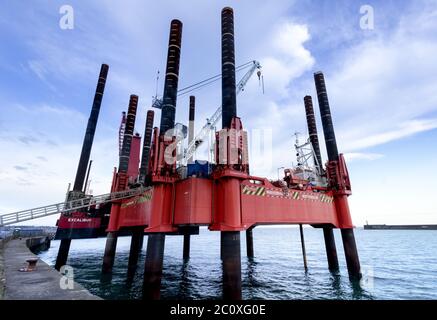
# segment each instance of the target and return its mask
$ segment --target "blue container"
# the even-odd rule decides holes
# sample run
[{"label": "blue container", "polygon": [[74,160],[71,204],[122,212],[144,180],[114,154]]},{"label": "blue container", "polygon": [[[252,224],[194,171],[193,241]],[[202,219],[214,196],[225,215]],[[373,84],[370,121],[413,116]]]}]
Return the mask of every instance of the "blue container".
[{"label": "blue container", "polygon": [[209,178],[212,172],[212,168],[213,168],[212,164],[206,161],[198,160],[197,160],[192,164],[188,164],[187,169],[187,176],[189,177],[193,176],[205,178]]}]

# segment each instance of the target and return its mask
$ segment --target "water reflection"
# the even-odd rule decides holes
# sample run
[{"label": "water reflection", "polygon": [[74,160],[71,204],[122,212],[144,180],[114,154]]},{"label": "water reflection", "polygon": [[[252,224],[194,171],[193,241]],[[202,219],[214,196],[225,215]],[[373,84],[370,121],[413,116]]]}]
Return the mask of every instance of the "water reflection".
[{"label": "water reflection", "polygon": [[352,289],[352,298],[356,300],[360,300],[367,296],[367,295],[366,291],[362,288],[361,283],[361,281],[357,279],[350,279],[350,285]]},{"label": "water reflection", "polygon": [[179,295],[180,299],[187,300],[190,298],[190,292],[192,292],[192,286],[189,275],[190,268],[189,259],[184,259],[182,264],[181,271],[181,276],[179,286]]},{"label": "water reflection", "polygon": [[345,295],[345,293],[342,287],[341,281],[342,279],[339,273],[340,272],[334,271],[332,273],[331,271],[330,282],[331,286],[333,290],[334,299],[344,299]]},{"label": "water reflection", "polygon": [[105,287],[111,285],[112,281],[113,275],[112,273],[101,273],[100,278],[100,282],[103,287]]},{"label": "water reflection", "polygon": [[257,262],[256,262],[254,257],[250,257],[248,258],[247,259],[247,280],[249,283],[249,285],[254,285],[256,281],[256,276],[255,278],[256,270]]}]

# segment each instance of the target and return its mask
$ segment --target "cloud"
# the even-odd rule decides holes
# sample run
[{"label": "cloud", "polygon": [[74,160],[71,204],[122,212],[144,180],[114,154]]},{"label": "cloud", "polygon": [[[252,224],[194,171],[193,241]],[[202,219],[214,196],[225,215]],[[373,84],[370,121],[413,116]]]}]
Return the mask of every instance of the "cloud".
[{"label": "cloud", "polygon": [[273,32],[270,48],[271,54],[261,59],[263,68],[264,76],[266,79],[266,89],[272,94],[279,94],[281,97],[288,96],[288,91],[287,87],[291,81],[300,77],[305,72],[309,70],[313,67],[315,60],[310,51],[305,48],[305,43],[309,41],[311,38],[307,25],[296,24],[291,21],[284,21],[277,26]]},{"label": "cloud", "polygon": [[[277,167],[286,166],[290,167],[293,160],[293,133],[297,131],[306,132],[299,119],[305,121],[303,102],[299,97],[305,95],[302,87],[299,82],[303,75],[312,69],[315,63],[315,59],[310,51],[306,47],[311,38],[308,26],[304,24],[299,24],[289,19],[283,19],[272,26],[271,30],[264,40],[260,39],[265,45],[264,49],[269,53],[259,58],[262,68],[266,93],[261,92],[259,83],[253,79],[249,81],[244,92],[238,99],[238,112],[242,119],[244,125],[249,131],[249,137],[258,131],[268,133],[272,144],[269,148],[269,152],[261,156],[250,157],[251,173],[256,175],[277,178]],[[251,144],[251,150],[257,147]]]},{"label": "cloud", "polygon": [[[8,153],[0,153],[0,192],[2,196],[0,207],[0,212],[5,213],[62,201],[64,197],[68,182],[73,182],[79,158],[86,125],[86,116],[70,107],[45,104],[14,105],[11,117],[14,121],[9,121],[5,129],[0,134],[2,150],[8,150]],[[92,188],[96,194],[109,192],[112,175],[113,166],[117,164],[117,137],[116,130],[108,133],[106,125],[102,123],[98,125],[91,156],[94,161],[94,165],[91,174]],[[26,202],[22,198],[22,193],[26,193]],[[29,161],[36,158],[34,162]]]},{"label": "cloud", "polygon": [[[42,141],[31,145],[22,145],[10,140],[2,142],[2,147],[8,150],[8,156],[0,156],[0,165],[3,169],[0,173],[0,192],[2,196],[0,207],[0,212],[16,211],[30,207],[60,202],[64,199],[68,182],[73,182],[81,149],[81,142],[73,144],[65,144],[54,146],[49,146]],[[93,146],[91,157],[94,162],[90,177],[92,181],[91,187],[96,195],[109,192],[113,167],[117,164],[116,139],[109,139],[105,141],[96,141]],[[29,163],[29,158],[38,153],[43,153],[44,157],[36,157],[42,160],[34,163]],[[22,201],[22,193],[26,193],[26,201]]]},{"label": "cloud", "polygon": [[38,139],[32,136],[20,136],[22,137],[18,137],[18,140],[24,144],[28,145],[32,143],[35,143],[39,141]]},{"label": "cloud", "polygon": [[358,160],[363,160],[372,161],[380,159],[384,157],[384,155],[383,154],[373,153],[345,153],[344,156],[346,160],[346,161],[350,162]]},{"label": "cloud", "polygon": [[[250,128],[273,128],[273,155],[274,159],[271,170],[262,170],[260,174],[276,177],[275,167],[291,165],[293,150],[292,134],[296,131],[307,133],[302,99],[305,94],[312,94],[316,105],[316,97],[312,74],[316,69],[322,69],[325,74],[337,138],[340,152],[348,153],[351,161],[363,160],[370,161],[380,159],[383,155],[372,153],[368,149],[437,128],[437,119],[428,116],[437,110],[437,96],[434,92],[437,85],[437,66],[434,62],[437,49],[437,38],[433,30],[437,27],[437,20],[433,19],[437,14],[435,4],[430,8],[419,4],[406,13],[399,13],[397,22],[384,29],[384,24],[378,24],[379,29],[372,33],[366,32],[365,36],[359,36],[360,30],[354,32],[353,42],[350,36],[344,37],[344,43],[326,43],[324,49],[329,51],[330,60],[323,59],[316,61],[315,56],[321,56],[320,52],[311,52],[309,48],[315,47],[311,42],[312,36],[309,30],[320,30],[321,26],[294,23],[290,20],[283,21],[276,26],[270,36],[271,41],[262,41],[270,53],[260,60],[263,66],[266,89],[266,94],[260,98],[258,86],[252,82],[248,84],[245,94],[239,97],[239,110],[246,105],[251,112],[240,111],[245,125]],[[318,118],[319,133],[322,146],[324,141],[320,122]],[[258,174],[256,166],[250,168]],[[251,99],[247,95],[257,97]]]},{"label": "cloud", "polygon": [[46,81],[46,75],[47,71],[43,64],[39,61],[36,61],[32,60],[27,62],[29,67],[41,80]]},{"label": "cloud", "polygon": [[59,146],[57,145],[59,144],[54,141],[50,139],[48,139],[44,142],[48,145],[51,146]]},{"label": "cloud", "polygon": [[347,138],[343,139],[346,141],[342,146],[347,150],[360,150],[379,145],[404,138],[412,135],[437,128],[437,119],[423,119],[407,121],[396,127],[392,130],[383,132],[365,137],[355,140],[348,140]]},{"label": "cloud", "polygon": [[12,139],[28,146],[43,142],[54,147],[63,141],[68,141],[71,139],[80,139],[85,129],[87,119],[85,115],[73,108],[65,106],[51,105],[44,103],[29,104],[25,105],[19,104],[10,104],[2,102],[12,111],[9,117],[9,121],[5,122],[0,130],[0,137],[3,139]]},{"label": "cloud", "polygon": [[437,85],[437,66],[434,62],[437,49],[437,37],[433,31],[437,26],[437,20],[430,18],[436,15],[435,4],[432,10],[424,10],[423,6],[400,18],[397,27],[390,32],[379,31],[378,35],[370,39],[366,39],[355,45],[337,52],[335,59],[343,63],[336,65],[336,69],[331,68],[325,73],[331,105],[340,146],[348,151],[363,149],[401,139],[422,132],[436,129],[436,119],[430,117],[437,109],[437,97],[434,92]]},{"label": "cloud", "polygon": [[304,46],[305,43],[310,40],[311,37],[309,33],[307,25],[297,24],[290,21],[285,21],[276,28],[275,32],[276,34],[273,38],[274,47],[276,47],[280,53],[282,53],[286,59],[292,58],[299,62],[300,66],[299,69],[305,70],[307,65],[311,66],[314,62],[314,60],[311,54]]},{"label": "cloud", "polygon": [[26,171],[29,169],[26,167],[17,165],[13,167],[15,168],[14,169],[18,170],[19,171]]}]

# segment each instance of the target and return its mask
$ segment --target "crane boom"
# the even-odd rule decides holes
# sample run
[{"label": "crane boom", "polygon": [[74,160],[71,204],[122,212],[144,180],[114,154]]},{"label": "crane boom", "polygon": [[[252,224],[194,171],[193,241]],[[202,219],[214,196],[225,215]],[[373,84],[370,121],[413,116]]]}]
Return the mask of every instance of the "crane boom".
[{"label": "crane boom", "polygon": [[[215,126],[219,120],[222,114],[222,107],[220,106],[214,113],[211,117],[207,119],[206,123],[195,137],[188,145],[187,149],[186,149],[181,163],[186,164],[188,159],[192,157],[197,149],[203,142],[210,132]],[[244,91],[245,86],[256,70],[260,70],[261,66],[258,61],[254,60],[251,67],[242,78],[238,83],[236,87],[236,93],[238,94],[242,91]]]}]

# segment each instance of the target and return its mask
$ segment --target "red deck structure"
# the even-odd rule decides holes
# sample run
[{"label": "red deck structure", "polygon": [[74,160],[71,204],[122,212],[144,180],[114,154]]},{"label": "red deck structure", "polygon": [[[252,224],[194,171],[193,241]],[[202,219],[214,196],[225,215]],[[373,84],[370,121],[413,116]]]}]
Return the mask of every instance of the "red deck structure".
[{"label": "red deck structure", "polygon": [[268,179],[239,174],[235,177],[235,172],[228,170],[222,178],[226,178],[226,182],[203,178],[191,177],[170,183],[168,188],[164,188],[160,185],[153,186],[142,194],[131,199],[122,200],[119,213],[111,215],[111,220],[118,221],[116,225],[112,223],[108,231],[116,231],[124,227],[143,225],[147,226],[144,232],[176,232],[179,226],[193,225],[208,226],[211,231],[242,231],[257,225],[286,224],[307,224],[316,226],[330,225],[335,228],[352,228],[348,209],[344,202],[340,203],[332,191],[314,191],[310,187],[306,190],[276,188]]}]

